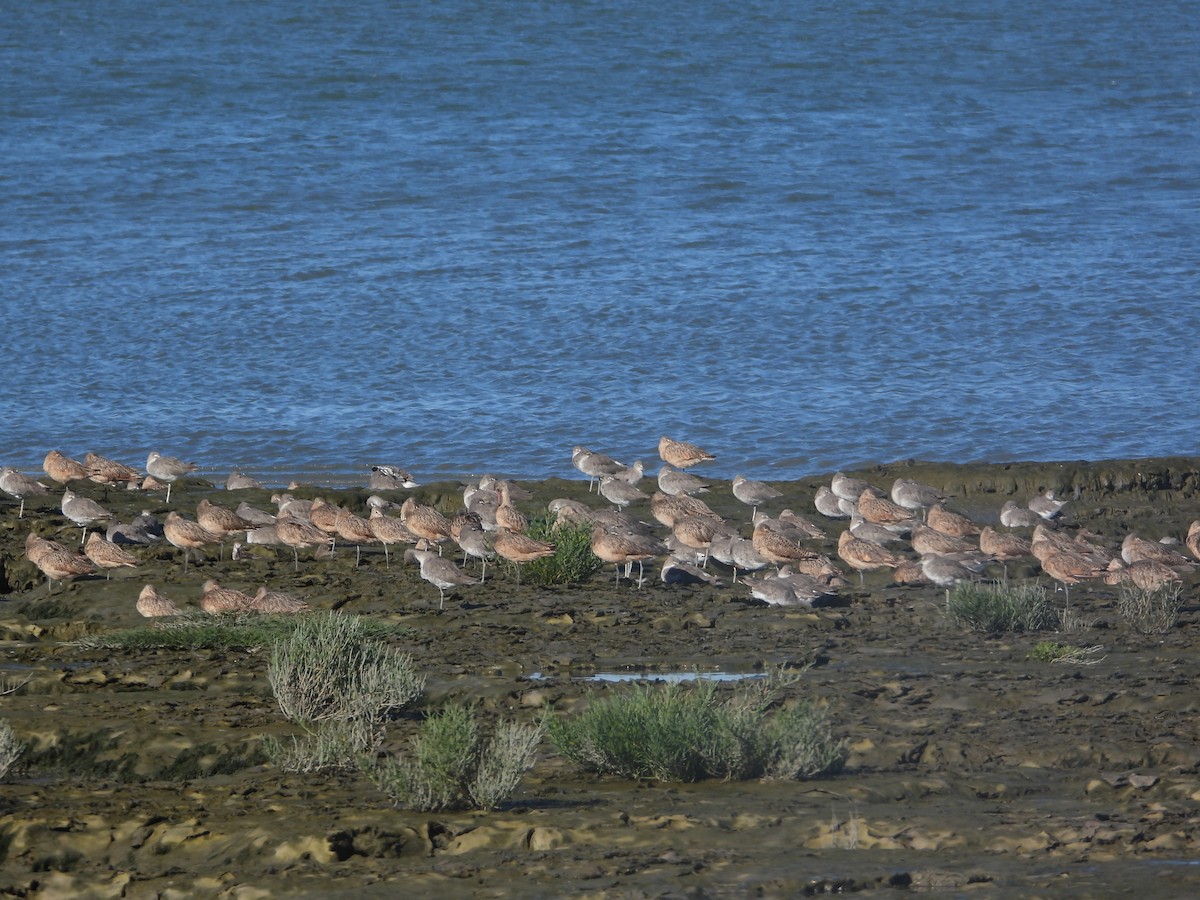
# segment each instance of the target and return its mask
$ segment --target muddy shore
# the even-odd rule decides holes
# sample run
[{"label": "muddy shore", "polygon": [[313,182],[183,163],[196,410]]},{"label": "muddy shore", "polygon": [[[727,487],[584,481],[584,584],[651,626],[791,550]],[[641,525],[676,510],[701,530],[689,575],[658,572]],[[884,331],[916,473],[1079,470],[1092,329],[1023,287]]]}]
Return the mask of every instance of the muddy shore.
[{"label": "muddy shore", "polygon": [[[832,892],[922,890],[945,896],[1194,896],[1200,889],[1200,615],[1194,574],[1186,577],[1180,621],[1165,634],[1140,634],[1117,611],[1118,588],[1091,582],[1071,590],[1071,603],[1084,625],[1071,633],[982,635],[949,622],[942,587],[893,584],[884,571],[849,577],[842,606],[816,609],[763,607],[726,573],[720,587],[614,586],[611,566],[577,587],[531,587],[502,574],[456,592],[439,611],[437,590],[375,547],[318,560],[264,547],[237,561],[210,551],[184,571],[181,552],[163,543],[139,551],[140,568],[78,580],[52,591],[22,552],[30,528],[71,545],[81,533],[60,514],[56,492],[27,502],[23,520],[6,496],[0,506],[0,629],[5,683],[17,689],[0,698],[0,713],[30,748],[0,784],[0,891],[12,896],[67,897],[313,896],[789,897]],[[852,748],[845,772],[820,781],[668,784],[586,776],[544,742],[538,761],[510,802],[497,811],[429,814],[396,809],[365,779],[348,775],[287,775],[264,762],[257,748],[263,735],[293,733],[276,708],[265,673],[269,650],[117,653],[84,649],[73,642],[86,635],[149,625],[133,607],[143,583],[191,606],[209,577],[252,593],[261,583],[302,596],[313,606],[405,625],[409,631],[395,642],[429,673],[426,705],[469,699],[488,715],[534,719],[546,703],[565,712],[623,684],[587,680],[596,673],[711,671],[754,673],[776,665],[810,666],[796,691],[827,701],[833,728]],[[1070,502],[1062,528],[1118,549],[1125,534],[1181,538],[1200,513],[1200,458],[972,466],[898,462],[852,473],[886,490],[899,476],[923,481],[952,494],[952,509],[996,526],[1002,504],[1053,489]],[[225,492],[196,477],[174,485],[170,507],[193,516],[199,499],[272,510],[269,491]],[[785,494],[768,511],[790,507],[823,525],[830,537],[812,544],[833,555],[844,522],[821,518],[812,504],[823,477],[776,484]],[[583,481],[523,482],[534,496],[518,505],[532,517],[558,496],[602,506]],[[78,486],[126,521],[145,508],[165,515],[163,495]],[[1094,665],[1030,660],[1034,645],[1048,639],[1098,649]],[[714,481],[705,501],[748,534],[749,509],[731,497],[729,482]],[[461,501],[460,485],[445,482],[399,493],[452,512]],[[366,490],[296,490],[365,511]],[[1009,564],[1008,578],[1053,586],[1031,558]],[[401,722],[388,742],[402,747],[409,724]]]}]

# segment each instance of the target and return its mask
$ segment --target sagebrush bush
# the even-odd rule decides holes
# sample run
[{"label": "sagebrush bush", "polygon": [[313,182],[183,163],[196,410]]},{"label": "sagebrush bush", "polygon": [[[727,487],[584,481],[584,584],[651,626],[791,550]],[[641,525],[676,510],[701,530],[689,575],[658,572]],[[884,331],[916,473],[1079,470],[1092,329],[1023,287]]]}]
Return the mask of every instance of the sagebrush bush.
[{"label": "sagebrush bush", "polygon": [[384,794],[398,805],[421,811],[427,811],[495,808],[515,791],[523,775],[532,765],[544,731],[543,726],[504,722],[498,723],[490,737],[484,735],[472,710],[464,706],[452,705],[427,717],[419,734],[412,739],[409,753],[365,766],[367,773]]},{"label": "sagebrush bush", "polygon": [[274,763],[290,770],[314,771],[319,769],[356,766],[356,756],[377,749],[382,742],[386,717],[416,701],[424,689],[425,677],[416,671],[412,658],[368,637],[365,624],[357,617],[333,613],[304,617],[287,637],[277,642],[268,665],[268,678],[283,716],[305,729],[306,737],[293,739],[290,749],[276,739],[264,740],[264,749]]},{"label": "sagebrush bush", "polygon": [[11,766],[23,753],[25,746],[16,736],[7,720],[0,719],[0,778],[4,777]]},{"label": "sagebrush bush", "polygon": [[1054,628],[1059,622],[1059,613],[1049,601],[1045,588],[1036,584],[1013,585],[961,582],[952,589],[947,600],[946,614],[957,625],[989,634],[1032,631]]},{"label": "sagebrush bush", "polygon": [[1183,603],[1182,586],[1176,582],[1154,589],[1141,588],[1126,582],[1120,589],[1117,607],[1120,614],[1133,628],[1144,634],[1160,634],[1168,632],[1176,625]]},{"label": "sagebrush bush", "polygon": [[701,679],[691,685],[631,685],[629,689],[591,702],[582,713],[571,719],[555,715],[548,719],[548,734],[558,751],[588,771],[670,782],[689,782],[709,778],[734,779],[769,778],[808,779],[839,772],[847,756],[845,742],[833,738],[823,706],[801,701],[775,708],[780,685],[777,679],[739,684],[725,700],[719,700],[716,682]]},{"label": "sagebrush bush", "polygon": [[[521,566],[522,579],[532,584],[551,585],[580,584],[600,569],[602,563],[591,550],[591,528],[585,525],[557,524],[543,517],[531,520],[526,532],[531,538],[552,542],[555,546],[555,553],[551,556],[541,558]],[[513,567],[512,563],[503,563],[507,567]]]}]

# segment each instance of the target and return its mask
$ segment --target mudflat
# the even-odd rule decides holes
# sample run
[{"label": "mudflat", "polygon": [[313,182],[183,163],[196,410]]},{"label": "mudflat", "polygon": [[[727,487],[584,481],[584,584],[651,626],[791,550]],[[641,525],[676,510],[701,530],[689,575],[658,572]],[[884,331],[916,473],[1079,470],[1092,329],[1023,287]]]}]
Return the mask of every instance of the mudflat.
[{"label": "mudflat", "polygon": [[[331,559],[269,547],[194,551],[185,573],[182,552],[163,542],[134,550],[140,565],[49,587],[23,553],[30,530],[75,547],[81,530],[60,515],[54,494],[0,507],[0,625],[5,693],[0,712],[28,748],[0,785],[0,892],[37,897],[344,896],[790,897],[834,892],[920,890],[951,896],[1194,896],[1200,889],[1200,629],[1195,574],[1185,574],[1179,621],[1159,634],[1141,631],[1120,609],[1120,588],[1094,579],[1071,587],[1069,603],[1031,556],[1006,564],[1010,583],[1040,583],[1068,620],[1055,631],[985,634],[954,623],[944,587],[894,583],[888,570],[847,575],[836,606],[766,607],[716,564],[720,586],[615,585],[611,565],[576,586],[535,586],[489,566],[487,582],[453,589],[440,610],[437,591],[393,550],[390,569],[379,546],[339,547]],[[429,678],[423,708],[466,700],[486,717],[534,720],[548,707],[566,716],[627,683],[591,677],[692,672],[750,675],[781,666],[803,672],[787,693],[821,700],[851,752],[844,771],[822,780],[667,784],[586,774],[544,742],[537,761],[509,802],[489,812],[424,813],[394,807],[366,778],[355,774],[288,775],[264,761],[261,737],[296,733],[278,712],[266,674],[269,646],[245,651],[103,651],[77,644],[84,636],[150,626],[134,606],[144,583],[194,610],[207,577],[251,593],[261,584],[298,595],[314,607],[406,626],[391,643],[412,655]],[[888,491],[896,478],[911,478],[947,492],[951,509],[998,528],[1000,507],[1053,490],[1068,502],[1059,528],[1118,552],[1125,535],[1182,539],[1200,512],[1200,458],[962,466],[904,461],[850,473]],[[813,506],[824,477],[774,484],[783,494],[764,510],[794,509],[820,525],[828,536],[806,544],[833,557],[846,520],[824,519]],[[273,513],[269,490],[224,492],[198,477],[175,482],[170,507],[191,516],[203,498],[232,508],[244,500]],[[73,485],[127,522],[144,508],[165,516],[164,495]],[[522,482],[533,496],[517,505],[532,518],[559,496],[605,507],[583,481]],[[715,479],[703,500],[748,536],[750,509]],[[461,503],[461,485],[446,483],[384,494],[398,501],[409,495],[449,513]],[[367,490],[295,490],[366,513]],[[1030,653],[1045,640],[1081,649],[1076,661],[1051,662]],[[420,712],[394,722],[386,745],[402,752]],[[644,500],[628,512],[652,522]]]}]

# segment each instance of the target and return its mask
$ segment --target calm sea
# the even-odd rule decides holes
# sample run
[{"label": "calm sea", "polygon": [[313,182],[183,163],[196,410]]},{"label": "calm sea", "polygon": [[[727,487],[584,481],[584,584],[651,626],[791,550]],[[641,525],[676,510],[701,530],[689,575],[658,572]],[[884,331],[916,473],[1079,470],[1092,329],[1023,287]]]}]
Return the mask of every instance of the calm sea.
[{"label": "calm sea", "polygon": [[263,479],[363,483],[372,463],[403,464],[424,480],[493,471],[521,477],[569,476],[572,444],[652,463],[659,434],[690,440],[719,455],[706,474],[781,479],[904,457],[961,461],[1195,454],[1200,448],[1200,6],[1123,0],[608,2],[425,2],[9,2],[0,15],[0,296],[3,302],[0,461],[35,473],[51,447],[79,457],[88,449],[141,466],[149,449],[194,460],[215,479],[238,467]]}]

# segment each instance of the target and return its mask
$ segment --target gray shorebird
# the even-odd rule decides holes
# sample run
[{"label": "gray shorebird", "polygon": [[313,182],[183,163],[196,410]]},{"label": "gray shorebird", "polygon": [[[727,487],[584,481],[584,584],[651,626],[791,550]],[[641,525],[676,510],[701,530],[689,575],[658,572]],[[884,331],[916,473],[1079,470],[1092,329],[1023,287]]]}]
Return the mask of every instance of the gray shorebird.
[{"label": "gray shorebird", "polygon": [[23,518],[23,513],[26,497],[43,496],[49,494],[49,489],[34,478],[19,472],[15,467],[5,466],[0,471],[0,490],[21,501],[18,518]]},{"label": "gray shorebird", "polygon": [[175,481],[197,469],[197,465],[171,456],[164,456],[156,451],[151,451],[147,458],[146,468],[147,474],[167,485],[166,501],[169,505],[172,485]]},{"label": "gray shorebird", "polygon": [[410,548],[404,552],[404,561],[416,560],[419,565],[421,578],[434,585],[439,590],[439,609],[444,609],[445,591],[453,587],[477,583],[474,578],[463,573],[454,562],[431,550],[420,548]]},{"label": "gray shorebird", "polygon": [[731,486],[732,492],[735,498],[744,504],[752,506],[752,522],[757,512],[757,507],[769,501],[783,496],[782,492],[762,481],[751,480],[740,474],[734,477]]},{"label": "gray shorebird", "polygon": [[97,521],[110,520],[114,517],[97,502],[77,494],[68,488],[64,492],[61,507],[64,516],[83,529],[80,544],[86,539],[87,527]]}]

